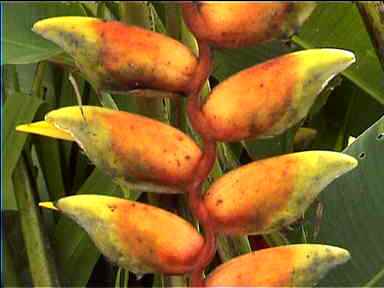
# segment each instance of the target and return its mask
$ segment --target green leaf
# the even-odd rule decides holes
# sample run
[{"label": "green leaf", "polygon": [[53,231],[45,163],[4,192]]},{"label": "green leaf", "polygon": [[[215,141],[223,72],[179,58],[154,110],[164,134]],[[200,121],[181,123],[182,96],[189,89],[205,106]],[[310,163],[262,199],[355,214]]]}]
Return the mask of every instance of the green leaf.
[{"label": "green leaf", "polygon": [[[384,173],[384,130],[384,116],[373,126],[355,140],[356,141],[343,151],[359,160],[359,166],[355,169],[335,181],[322,192],[320,197],[324,207],[324,215],[321,223],[319,236],[316,242],[344,247],[351,252],[352,260],[330,274],[320,285],[341,286],[361,286],[367,282],[384,267],[384,255],[382,251],[384,240],[384,231],[383,227],[384,211],[382,205],[384,201],[383,185]],[[376,282],[375,286],[384,285],[384,277]]]},{"label": "green leaf", "polygon": [[348,135],[353,135],[351,136],[357,137],[377,121],[379,120],[382,115],[384,115],[384,105],[378,102],[373,98],[368,95],[363,91],[355,88],[350,81],[346,81],[343,85],[345,90],[344,92],[347,96],[352,98],[353,103],[351,104],[350,111],[350,117],[347,124]]},{"label": "green leaf", "polygon": [[32,26],[37,21],[46,18],[58,16],[86,16],[79,3],[50,3],[38,2],[36,3],[2,3],[4,11],[5,29],[1,42],[4,48],[4,53],[3,64],[25,64],[38,62],[49,58],[63,52],[61,48],[42,38],[31,31]]},{"label": "green leaf", "polygon": [[2,272],[2,283],[5,284],[4,287],[19,287],[22,285],[32,287],[32,280],[29,271],[28,262],[25,244],[22,238],[21,226],[20,222],[19,211],[9,210],[0,211],[4,227],[6,227],[6,233],[2,233],[3,249],[5,266]]},{"label": "green leaf", "polygon": [[272,41],[272,42],[252,47],[232,49],[220,49],[214,50],[214,66],[212,74],[216,78],[221,81],[238,72],[242,70],[250,67],[267,60],[278,56],[282,54],[288,53],[293,51],[293,48],[278,41]]},{"label": "green leaf", "polygon": [[313,13],[303,26],[298,36],[293,38],[294,42],[304,48],[316,48],[325,47],[340,48],[350,50],[356,54],[357,62],[342,74],[379,102],[384,104],[384,74],[369,37],[356,6],[352,3],[337,3],[330,5],[328,2],[323,4],[319,4]]},{"label": "green leaf", "polygon": [[254,160],[258,160],[263,158],[270,157],[281,154],[291,152],[293,147],[292,147],[294,131],[296,129],[290,129],[286,132],[273,138],[255,139],[242,141],[243,144],[250,157]]},{"label": "green leaf", "polygon": [[4,191],[4,208],[7,209],[16,208],[14,200],[14,195],[10,186],[12,182],[10,178],[15,167],[28,136],[27,134],[18,132],[15,129],[17,125],[31,122],[33,120],[34,116],[42,102],[40,99],[21,93],[14,92],[14,93],[8,95],[3,109],[4,117],[4,145],[5,165],[3,169],[3,177],[6,187]]}]

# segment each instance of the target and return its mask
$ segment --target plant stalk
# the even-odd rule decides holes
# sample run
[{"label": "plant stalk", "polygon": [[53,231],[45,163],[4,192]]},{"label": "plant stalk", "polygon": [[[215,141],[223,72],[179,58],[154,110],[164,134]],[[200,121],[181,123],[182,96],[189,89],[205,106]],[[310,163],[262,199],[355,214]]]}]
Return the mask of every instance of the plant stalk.
[{"label": "plant stalk", "polygon": [[59,282],[49,241],[46,234],[43,229],[38,209],[35,203],[34,194],[34,188],[31,182],[27,166],[24,157],[21,157],[14,171],[13,177],[14,189],[20,217],[22,232],[26,247],[30,270],[34,286],[39,287],[45,286],[52,287],[59,287]]},{"label": "plant stalk", "polygon": [[367,2],[357,1],[356,4],[361,16],[372,42],[375,49],[380,62],[384,71],[384,1],[375,1]]}]

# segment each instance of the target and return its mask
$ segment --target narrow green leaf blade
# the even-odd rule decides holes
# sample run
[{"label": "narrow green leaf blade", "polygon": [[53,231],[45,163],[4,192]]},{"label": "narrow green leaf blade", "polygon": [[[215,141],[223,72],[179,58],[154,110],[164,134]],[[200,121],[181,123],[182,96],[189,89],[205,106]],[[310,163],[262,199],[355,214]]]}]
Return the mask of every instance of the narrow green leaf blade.
[{"label": "narrow green leaf blade", "polygon": [[18,93],[17,92],[8,94],[3,110],[4,120],[4,147],[3,145],[5,159],[4,160],[4,166],[2,171],[3,175],[5,189],[4,190],[4,209],[16,209],[13,192],[11,177],[13,170],[15,167],[28,136],[27,134],[18,132],[15,129],[17,125],[31,122],[33,119],[35,114],[42,103],[42,101],[35,97],[29,96],[23,93]]}]

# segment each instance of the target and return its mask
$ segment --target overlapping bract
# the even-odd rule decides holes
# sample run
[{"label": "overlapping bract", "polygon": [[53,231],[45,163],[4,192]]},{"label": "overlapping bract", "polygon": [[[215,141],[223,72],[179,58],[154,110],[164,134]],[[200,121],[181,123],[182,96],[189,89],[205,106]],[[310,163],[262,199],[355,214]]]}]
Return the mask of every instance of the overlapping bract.
[{"label": "overlapping bract", "polygon": [[307,114],[317,96],[330,80],[337,74],[344,70],[355,61],[354,54],[348,51],[337,49],[310,49],[302,51],[291,53],[278,57],[241,71],[222,82],[213,89],[202,109],[209,126],[211,136],[220,141],[237,141],[253,137],[267,137],[276,135],[281,133],[304,118]]},{"label": "overlapping bract", "polygon": [[313,286],[331,269],[338,265],[342,264],[349,260],[350,256],[349,252],[344,249],[332,246],[311,244],[297,244],[259,250],[233,259],[216,268],[208,277],[206,283],[208,287],[290,287]]},{"label": "overlapping bract", "polygon": [[184,19],[190,29],[199,40],[206,41],[217,47],[235,48],[259,44],[265,42],[275,39],[286,39],[299,29],[315,8],[315,2],[299,3],[285,2],[263,3],[244,3],[238,2],[234,3],[206,2],[202,2],[184,4],[183,11]]},{"label": "overlapping bract", "polygon": [[45,38],[57,44],[73,57],[79,68],[93,85],[98,90],[126,91],[133,88],[152,88],[175,92],[183,92],[194,72],[197,64],[196,58],[188,48],[172,38],[134,26],[128,26],[116,21],[104,21],[98,18],[82,17],[55,17],[36,22],[32,30]]},{"label": "overlapping bract", "polygon": [[300,217],[320,192],[332,181],[339,176],[356,167],[357,161],[352,157],[341,153],[326,151],[307,151],[269,158],[251,163],[229,172],[217,180],[208,190],[204,196],[204,201],[215,228],[219,232],[227,234],[263,234],[278,230],[290,224]]},{"label": "overlapping bract", "polygon": [[[170,274],[182,274],[190,271],[203,244],[204,240],[191,224],[176,215],[165,210],[141,203],[108,196],[94,195],[78,195],[61,198],[55,203],[54,207],[72,219],[85,229],[103,255],[107,257],[110,261],[135,273],[143,273],[160,272]],[[53,208],[50,203],[40,203],[44,207]]]},{"label": "overlapping bract", "polygon": [[[192,139],[180,131],[170,126],[156,120],[131,113],[93,106],[85,106],[81,108],[77,106],[71,106],[52,111],[45,116],[45,121],[17,127],[19,131],[28,132],[67,139],[73,138],[82,148],[93,163],[124,185],[124,181],[135,182],[147,182],[157,184],[168,185],[176,189],[183,185],[191,176],[201,156],[201,151]],[[176,192],[182,192],[179,188]]]},{"label": "overlapping bract", "polygon": [[[210,136],[219,141],[238,141],[253,137],[270,137],[281,133],[305,118],[316,97],[332,77],[344,70],[356,60],[351,52],[335,49],[313,49],[284,55],[242,71],[216,86],[203,105],[202,112]],[[130,182],[141,182],[172,187],[169,191],[180,192],[191,179],[202,156],[200,149],[189,137],[176,129],[145,117],[98,107],[84,106],[58,109],[47,114],[45,121],[19,126],[18,130],[77,142],[93,162],[121,183]],[[313,151],[285,155],[258,161],[229,172],[214,183],[202,198],[216,233],[229,234],[261,234],[280,229],[300,217],[322,189],[334,179],[355,167],[358,163],[355,159],[341,153],[322,151]],[[79,68],[97,90],[124,91],[134,88],[149,88],[172,92],[185,92],[197,66],[197,59],[186,47],[171,38],[133,26],[127,26],[115,21],[106,21],[85,17],[59,17],[38,21],[32,29],[49,40],[53,41],[74,57]],[[106,196],[82,195],[63,198],[52,204],[42,203],[43,207],[56,208],[73,219],[86,230],[102,253],[120,266],[137,273],[155,272],[178,274],[190,272],[202,249],[204,240],[190,224],[173,214],[148,205]],[[309,16],[315,7],[313,3],[277,3],[209,3],[185,4],[183,13],[186,23],[198,39],[218,47],[241,47],[289,37]],[[259,251],[236,258],[220,266],[209,275],[206,282],[208,286],[292,286],[313,285],[331,268],[348,260],[350,255],[346,250],[330,246],[309,244],[278,247]]]}]

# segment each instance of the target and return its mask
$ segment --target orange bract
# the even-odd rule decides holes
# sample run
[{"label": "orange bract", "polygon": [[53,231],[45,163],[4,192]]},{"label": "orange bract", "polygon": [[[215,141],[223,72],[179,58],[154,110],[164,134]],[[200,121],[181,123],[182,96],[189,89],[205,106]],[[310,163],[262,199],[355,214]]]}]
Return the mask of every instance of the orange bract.
[{"label": "orange bract", "polygon": [[357,161],[350,156],[340,153],[325,151],[307,151],[309,152],[294,153],[270,158],[253,162],[232,171],[219,178],[208,190],[204,196],[204,203],[217,231],[228,234],[262,234],[277,230],[291,223],[301,216],[318,194],[323,189],[335,178],[352,169],[357,165]]},{"label": "orange bract", "polygon": [[350,257],[348,251],[333,246],[310,244],[298,244],[265,249],[250,253],[233,259],[223,264],[214,270],[208,277],[206,283],[210,287],[240,287],[244,286],[251,287],[267,287],[272,286],[283,287],[310,286],[314,285],[332,268],[347,261]]},{"label": "orange bract", "polygon": [[197,64],[196,58],[189,49],[179,42],[167,36],[138,27],[125,25],[116,21],[104,21],[96,18],[86,17],[54,17],[36,22],[32,30],[60,46],[73,57],[77,65],[96,89],[114,91],[126,91],[133,88],[151,88],[175,92],[184,92],[186,87],[194,72]]},{"label": "orange bract", "polygon": [[[136,202],[113,197],[97,195],[77,195],[59,199],[53,207],[71,218],[84,228],[102,253],[114,263],[136,273],[143,273],[156,272],[170,274],[180,274],[189,272],[203,245],[204,240],[191,224],[176,215],[159,208]],[[43,203],[42,207],[48,207],[47,203]]]},{"label": "orange bract", "polygon": [[99,33],[103,43],[100,54],[102,62],[106,72],[113,81],[105,84],[115,90],[125,89],[135,87],[155,88],[163,90],[182,92],[191,78],[197,63],[193,55],[187,48],[177,41],[158,33],[156,33],[134,26],[128,26],[116,21],[95,23],[95,29]]},{"label": "orange bract", "polygon": [[[199,147],[190,137],[178,130],[161,122],[145,117],[126,112],[113,110],[94,106],[82,106],[82,110],[76,106],[62,108],[50,112],[45,116],[45,121],[22,126],[20,131],[40,134],[47,136],[67,135],[73,138],[84,150],[86,154],[95,165],[109,174],[123,185],[125,181],[132,182],[146,182],[154,184],[173,186],[179,193],[182,191],[181,187],[189,180],[202,155]],[[45,128],[40,133],[40,127]],[[51,129],[47,130],[47,124]]]},{"label": "orange bract", "polygon": [[310,49],[291,53],[277,57],[255,66],[241,71],[222,82],[213,89],[202,108],[202,112],[207,121],[209,133],[217,140],[224,141],[237,141],[253,137],[268,137],[280,134],[304,118],[307,114],[317,96],[331,79],[338,73],[344,70],[355,61],[353,53],[337,49]]},{"label": "orange bract", "polygon": [[233,48],[253,45],[280,38],[287,38],[296,31],[312,12],[315,6],[313,3],[292,3],[286,2],[264,3],[219,3],[199,2],[195,4],[185,4],[183,11],[184,18],[188,26],[199,40],[207,41],[212,44],[219,47]]},{"label": "orange bract", "polygon": [[[269,129],[284,116],[292,104],[295,84],[298,79],[298,74],[295,68],[299,68],[298,58],[292,56],[280,57],[253,67],[242,71],[226,80],[216,87],[212,91],[203,107],[203,113],[208,120],[213,134],[217,139],[225,141],[232,140],[236,140],[262,134]],[[279,81],[276,85],[276,77],[279,77]]]}]

